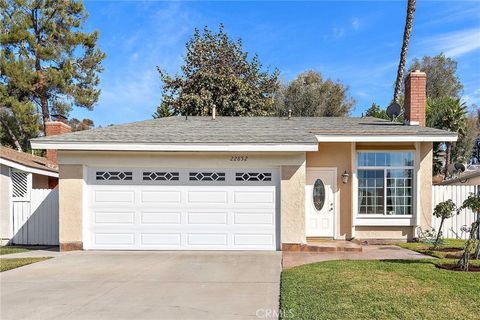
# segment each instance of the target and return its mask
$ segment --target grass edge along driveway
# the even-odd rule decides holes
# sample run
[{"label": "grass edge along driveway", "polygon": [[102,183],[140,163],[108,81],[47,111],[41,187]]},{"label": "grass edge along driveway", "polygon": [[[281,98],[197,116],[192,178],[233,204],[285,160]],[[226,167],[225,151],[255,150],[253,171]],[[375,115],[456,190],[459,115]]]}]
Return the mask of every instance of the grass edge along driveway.
[{"label": "grass edge along driveway", "polygon": [[10,270],[27,265],[38,262],[46,260],[52,258],[50,257],[38,257],[34,258],[30,257],[32,258],[0,258],[0,272],[2,272]]},{"label": "grass edge along driveway", "polygon": [[0,246],[0,255],[6,255],[10,254],[19,253],[30,251],[31,250],[26,247],[18,246]]},{"label": "grass edge along driveway", "polygon": [[480,273],[451,271],[436,268],[433,261],[426,260],[385,260],[381,261],[367,260],[330,261],[310,264],[284,270],[282,274],[281,287],[281,311],[284,319],[400,319],[476,319],[480,313]]}]

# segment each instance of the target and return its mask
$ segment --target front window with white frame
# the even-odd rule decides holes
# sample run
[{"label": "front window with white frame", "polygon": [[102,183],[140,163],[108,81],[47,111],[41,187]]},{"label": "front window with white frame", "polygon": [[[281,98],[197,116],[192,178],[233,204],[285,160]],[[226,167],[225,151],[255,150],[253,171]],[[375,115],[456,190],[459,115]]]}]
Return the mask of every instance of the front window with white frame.
[{"label": "front window with white frame", "polygon": [[414,175],[414,151],[362,151],[357,153],[358,202],[358,214],[368,216],[409,216],[413,215]]}]

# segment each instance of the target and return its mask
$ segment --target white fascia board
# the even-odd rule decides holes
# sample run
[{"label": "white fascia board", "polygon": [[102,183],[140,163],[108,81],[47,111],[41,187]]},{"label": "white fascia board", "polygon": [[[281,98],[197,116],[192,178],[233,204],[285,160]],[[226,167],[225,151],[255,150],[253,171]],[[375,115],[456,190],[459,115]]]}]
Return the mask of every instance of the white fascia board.
[{"label": "white fascia board", "polygon": [[34,168],[17,163],[3,158],[0,158],[0,163],[2,164],[16,169],[19,170],[36,174],[58,178],[59,174],[51,171]]},{"label": "white fascia board", "polygon": [[418,136],[400,135],[316,135],[318,142],[452,142],[457,141],[457,136],[438,136],[436,135],[430,136],[416,135]]},{"label": "white fascia board", "polygon": [[142,143],[83,143],[43,141],[31,141],[31,145],[33,149],[46,149],[69,150],[92,150],[115,151],[183,151],[200,152],[204,151],[231,152],[254,152],[258,151],[281,152],[293,152],[318,151],[318,144],[314,143],[304,144],[164,144]]}]

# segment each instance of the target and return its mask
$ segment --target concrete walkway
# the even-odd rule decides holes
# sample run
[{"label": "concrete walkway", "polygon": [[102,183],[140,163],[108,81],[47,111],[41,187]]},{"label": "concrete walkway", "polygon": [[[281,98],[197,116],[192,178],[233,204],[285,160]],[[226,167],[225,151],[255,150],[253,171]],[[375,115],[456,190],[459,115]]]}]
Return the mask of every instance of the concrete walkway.
[{"label": "concrete walkway", "polygon": [[138,319],[256,319],[266,313],[278,310],[281,263],[281,252],[105,252],[98,251],[61,253],[52,259],[0,273],[0,281],[1,319]]},{"label": "concrete walkway", "polygon": [[333,260],[385,260],[398,259],[402,260],[415,259],[434,259],[433,257],[402,248],[392,245],[367,245],[363,247],[363,252],[343,252],[321,253],[295,252],[283,252],[283,267],[284,269],[306,264],[317,262]]}]

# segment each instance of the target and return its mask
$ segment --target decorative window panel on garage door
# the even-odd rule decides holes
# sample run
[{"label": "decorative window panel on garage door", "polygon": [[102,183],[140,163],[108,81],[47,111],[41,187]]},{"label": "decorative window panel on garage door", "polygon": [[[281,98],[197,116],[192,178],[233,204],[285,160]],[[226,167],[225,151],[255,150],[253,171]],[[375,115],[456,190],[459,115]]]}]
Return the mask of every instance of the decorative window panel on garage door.
[{"label": "decorative window panel on garage door", "polygon": [[[84,213],[85,232],[84,247],[88,249],[167,250],[276,250],[278,246],[277,241],[276,226],[279,198],[279,180],[278,169],[221,169],[135,168],[89,168],[88,173],[88,206]],[[120,172],[131,173],[131,180],[114,180],[97,179],[99,172]]]}]

